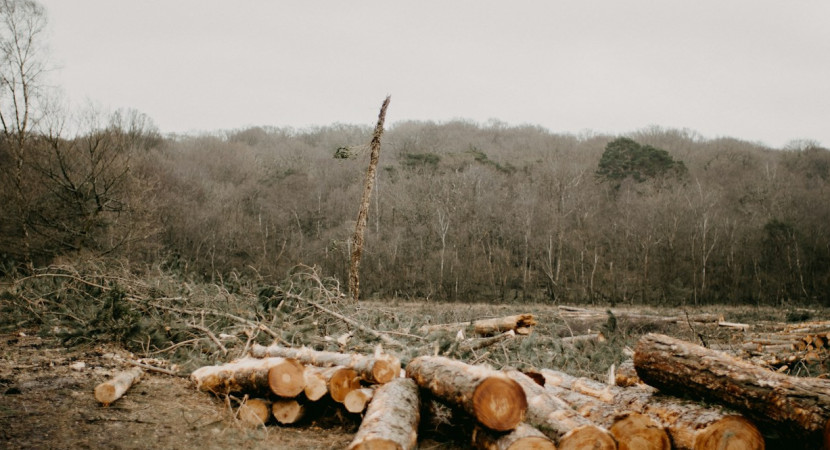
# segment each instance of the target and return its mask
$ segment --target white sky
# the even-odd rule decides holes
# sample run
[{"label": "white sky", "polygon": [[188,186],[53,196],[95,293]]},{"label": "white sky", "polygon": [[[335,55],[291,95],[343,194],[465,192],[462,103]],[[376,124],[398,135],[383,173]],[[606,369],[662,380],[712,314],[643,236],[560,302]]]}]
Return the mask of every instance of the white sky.
[{"label": "white sky", "polygon": [[393,95],[386,121],[468,119],[480,122],[493,118],[512,124],[537,124],[556,132],[626,133],[651,125],[695,130],[708,138],[729,136],[778,147],[793,139],[812,139],[830,147],[830,0],[508,0],[370,0],[39,0],[48,10],[52,59],[60,69],[53,75],[73,103],[92,101],[108,108],[132,107],[151,116],[163,132],[210,131],[260,125],[304,127],[338,122],[373,125],[384,96]]}]

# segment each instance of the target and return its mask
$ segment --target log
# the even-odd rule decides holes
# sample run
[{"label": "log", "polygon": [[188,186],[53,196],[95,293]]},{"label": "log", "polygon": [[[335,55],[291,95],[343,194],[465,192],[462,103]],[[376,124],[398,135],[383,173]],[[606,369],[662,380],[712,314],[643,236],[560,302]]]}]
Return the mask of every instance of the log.
[{"label": "log", "polygon": [[362,413],[366,408],[372,399],[374,392],[374,388],[358,388],[348,393],[344,399],[343,404],[346,410],[351,413]]},{"label": "log", "polygon": [[472,440],[474,448],[484,450],[556,450],[556,445],[541,432],[532,426],[522,422],[517,428],[510,432],[506,433],[496,433],[483,427],[476,427],[473,433]]},{"label": "log", "polygon": [[190,377],[198,389],[220,395],[232,393],[247,393],[251,395],[265,394],[269,392],[285,397],[293,397],[304,391],[304,367],[295,360],[289,358],[273,357],[271,358],[245,358],[227,363],[222,365],[202,367],[193,372]]},{"label": "log", "polygon": [[328,380],[328,391],[332,399],[339,403],[343,403],[347,395],[351,392],[361,387],[359,377],[356,371],[350,368],[344,367],[334,367],[330,369],[330,373],[323,374]]},{"label": "log", "polygon": [[564,373],[543,368],[540,373],[543,377],[546,389],[557,387],[589,396],[613,406],[620,411],[629,411],[647,415],[664,427],[670,438],[673,448],[686,450],[716,448],[754,449],[761,450],[765,445],[763,437],[757,427],[747,420],[728,411],[713,407],[707,407],[695,402],[680,399],[659,394],[654,388],[644,385],[625,389],[615,386],[609,386],[589,379],[574,377]]},{"label": "log", "polygon": [[310,365],[305,367],[304,374],[305,383],[304,394],[309,401],[317,401],[328,393],[328,382],[331,377],[326,375],[331,372],[331,368],[323,368]]},{"label": "log", "polygon": [[293,358],[303,363],[322,367],[343,366],[356,370],[363,380],[369,383],[383,384],[399,376],[401,369],[400,360],[390,355],[373,355],[351,354],[321,351],[317,351],[307,348],[295,349],[276,345],[264,346],[255,344],[250,351],[251,356],[256,358],[275,357]]},{"label": "log", "polygon": [[574,410],[565,402],[549,393],[535,381],[526,375],[516,370],[506,370],[505,374],[521,386],[527,397],[527,415],[526,422],[540,430],[553,441],[558,449],[574,449],[591,448],[597,450],[613,450],[617,448],[615,441],[609,431],[594,424]]},{"label": "log", "polygon": [[631,387],[643,384],[639,377],[638,377],[632,360],[627,360],[621,363],[620,363],[615,372],[615,385],[621,387]]},{"label": "log", "polygon": [[497,371],[479,366],[473,366],[459,361],[437,356],[422,356],[412,360],[407,366],[406,375],[414,380],[422,388],[431,391],[433,395],[444,401],[458,406],[472,416],[480,423],[490,429],[497,431],[506,431],[514,429],[524,418],[527,407],[527,400],[519,384]]},{"label": "log", "polygon": [[[594,397],[550,383],[545,383],[544,387],[546,391],[562,400],[584,417],[596,424],[608,430],[617,442],[620,449],[635,449],[633,448],[660,450],[669,450],[671,446],[669,437],[663,426],[657,423],[648,415],[623,409],[612,403],[608,403]],[[541,380],[545,382],[545,377],[542,373],[537,376],[531,376],[537,383]]]},{"label": "log", "polygon": [[237,417],[243,425],[253,428],[264,426],[267,422],[270,416],[271,407],[267,400],[255,398],[249,398],[240,405],[237,411]]},{"label": "log", "polygon": [[580,342],[605,342],[607,337],[601,332],[594,334],[595,333],[572,336],[561,337],[561,343],[568,345],[574,345]]},{"label": "log", "polygon": [[351,450],[392,449],[404,450],[416,448],[417,442],[417,432],[420,416],[420,404],[418,387],[412,379],[406,378],[398,378],[377,388],[373,399],[353,440],[346,449]]},{"label": "log", "polygon": [[815,442],[820,442],[830,415],[830,380],[793,377],[774,372],[728,355],[677,339],[657,334],[648,334],[641,338],[635,350],[634,361],[637,372],[643,381],[665,392],[698,396],[734,408],[759,423],[770,425],[785,435],[796,436]]},{"label": "log", "polygon": [[121,372],[109,380],[99,384],[95,387],[94,392],[96,400],[105,406],[108,406],[124,395],[127,390],[140,379],[143,373],[141,368],[136,367],[129,370]]},{"label": "log", "polygon": [[506,332],[512,330],[518,335],[529,335],[536,322],[532,314],[521,314],[497,318],[476,320],[472,323],[475,333],[482,335],[488,335]]},{"label": "log", "polygon": [[297,400],[292,398],[282,398],[274,401],[271,406],[271,412],[279,424],[286,425],[294,424],[301,420],[304,416],[306,411],[305,406]]}]

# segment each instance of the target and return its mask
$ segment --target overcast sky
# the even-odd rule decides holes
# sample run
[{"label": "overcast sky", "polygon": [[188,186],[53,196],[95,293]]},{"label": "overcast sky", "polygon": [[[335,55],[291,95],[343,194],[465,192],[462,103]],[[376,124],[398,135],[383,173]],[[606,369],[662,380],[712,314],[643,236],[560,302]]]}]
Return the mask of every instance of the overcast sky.
[{"label": "overcast sky", "polygon": [[535,124],[558,133],[600,132],[622,134],[652,125],[695,130],[707,138],[728,136],[778,147],[793,139],[812,139],[830,147],[830,0],[516,0],[506,1],[472,0],[365,1],[325,0],[39,0],[48,10],[52,61],[59,67],[54,80],[76,105],[88,100],[110,109],[130,107],[150,115],[163,132],[214,131],[260,125],[301,127],[342,123],[373,125],[384,96],[393,96],[386,121],[467,119],[479,122],[496,119],[512,124]]}]

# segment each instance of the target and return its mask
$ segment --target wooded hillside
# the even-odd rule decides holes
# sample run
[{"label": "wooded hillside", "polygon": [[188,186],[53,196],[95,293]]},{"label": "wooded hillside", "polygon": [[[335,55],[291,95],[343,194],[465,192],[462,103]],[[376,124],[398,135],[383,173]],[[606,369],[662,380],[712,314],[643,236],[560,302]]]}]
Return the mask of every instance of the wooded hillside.
[{"label": "wooded hillside", "polygon": [[[388,126],[369,215],[363,265],[362,296],[423,297],[456,300],[535,300],[637,302],[666,304],[718,302],[764,304],[795,300],[828,302],[830,289],[830,152],[807,142],[795,142],[789,149],[773,149],[729,138],[706,139],[690,131],[648,128],[624,136],[558,134],[534,126],[510,127],[495,121],[483,125],[458,121],[449,123],[405,122]],[[10,172],[14,157],[5,141],[0,141],[0,160],[4,161],[0,201],[4,206],[0,245],[5,272],[24,260],[23,225],[26,221],[32,258],[42,263],[66,252],[124,253],[138,263],[162,261],[165,267],[189,276],[230,283],[237,277],[256,275],[282,278],[296,263],[313,264],[342,280],[347,279],[351,237],[368,156],[369,127],[337,125],[305,130],[257,128],[196,137],[160,137],[146,117],[119,115],[105,127],[69,140],[36,136],[22,170],[23,206]]]}]

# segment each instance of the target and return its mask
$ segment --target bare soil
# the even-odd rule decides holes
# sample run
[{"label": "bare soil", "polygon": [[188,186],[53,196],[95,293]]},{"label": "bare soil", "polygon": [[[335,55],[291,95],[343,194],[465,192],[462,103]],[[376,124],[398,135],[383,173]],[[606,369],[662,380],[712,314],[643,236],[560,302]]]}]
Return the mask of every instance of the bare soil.
[{"label": "bare soil", "polygon": [[245,428],[234,419],[231,409],[223,400],[195,390],[186,378],[149,372],[120,399],[107,408],[98,404],[93,395],[94,386],[127,367],[110,356],[114,353],[127,354],[122,350],[106,347],[64,348],[54,339],[16,334],[0,335],[0,449],[97,448],[127,449],[140,448],[211,449],[239,448],[246,449],[284,448],[301,449],[343,449],[350,442],[357,427],[357,421],[344,420],[342,424],[320,424],[311,422],[295,428],[270,426],[256,429]]}]

